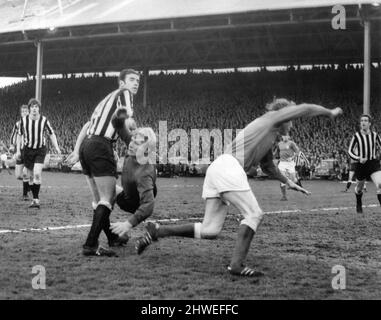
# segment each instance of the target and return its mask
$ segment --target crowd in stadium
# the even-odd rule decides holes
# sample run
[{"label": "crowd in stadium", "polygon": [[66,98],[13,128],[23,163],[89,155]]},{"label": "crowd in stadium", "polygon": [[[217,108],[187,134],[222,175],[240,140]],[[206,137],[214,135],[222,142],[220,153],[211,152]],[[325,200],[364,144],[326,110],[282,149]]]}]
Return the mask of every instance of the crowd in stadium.
[{"label": "crowd in stadium", "polygon": [[[346,170],[348,160],[347,149],[351,135],[358,127],[358,118],[362,112],[363,71],[361,67],[346,66],[315,68],[311,70],[298,70],[292,67],[284,71],[271,72],[264,69],[254,72],[199,73],[173,74],[162,73],[148,77],[148,89],[147,106],[143,108],[143,80],[139,92],[134,102],[134,116],[139,126],[151,126],[157,134],[159,122],[167,120],[168,132],[172,129],[179,128],[186,130],[189,134],[191,129],[240,129],[265,111],[265,105],[275,97],[284,97],[299,103],[305,102],[317,104],[330,108],[340,106],[344,111],[344,116],[334,121],[324,118],[302,119],[293,124],[292,137],[309,159],[312,169],[319,165],[321,159],[333,158],[338,160],[341,169]],[[48,117],[55,131],[62,153],[67,154],[72,151],[78,134],[83,124],[88,121],[92,112],[99,101],[110,92],[118,87],[116,78],[103,76],[82,77],[66,75],[63,79],[53,79],[43,80],[42,113]],[[2,109],[0,139],[8,143],[11,130],[19,115],[19,106],[27,103],[30,97],[34,96],[35,83],[32,79],[0,90],[0,108]],[[381,112],[376,112],[380,107],[380,97],[377,92],[381,84],[381,69],[379,65],[372,68],[372,90],[371,109],[375,124],[379,123]],[[115,147],[120,157],[125,154],[126,148],[121,142]],[[185,168],[180,168],[181,172],[190,170]]]}]

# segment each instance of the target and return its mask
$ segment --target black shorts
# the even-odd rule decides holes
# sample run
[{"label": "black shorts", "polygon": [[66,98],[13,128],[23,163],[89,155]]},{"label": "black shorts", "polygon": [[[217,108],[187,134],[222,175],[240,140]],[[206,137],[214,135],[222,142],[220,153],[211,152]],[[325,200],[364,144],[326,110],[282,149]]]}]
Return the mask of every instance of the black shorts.
[{"label": "black shorts", "polygon": [[369,179],[370,177],[373,173],[381,170],[381,168],[379,160],[369,160],[364,163],[365,164],[358,163],[356,167],[355,173],[356,179],[360,181],[362,180]]},{"label": "black shorts", "polygon": [[46,153],[46,148],[45,146],[37,149],[33,149],[25,147],[24,150],[24,154],[23,158],[25,167],[30,170],[33,170],[34,166],[35,163],[39,163],[43,164],[45,159]]},{"label": "black shorts", "polygon": [[350,163],[350,166],[349,171],[354,171],[355,173],[358,163],[357,162],[354,162]]},{"label": "black shorts", "polygon": [[20,153],[21,151],[21,154],[20,159],[16,159],[16,165],[23,165],[24,163],[24,149],[21,149]]},{"label": "black shorts", "polygon": [[83,174],[93,177],[112,176],[117,177],[117,168],[112,146],[112,142],[104,137],[98,136],[91,136],[85,138],[80,147],[79,153],[79,157],[82,168]]}]

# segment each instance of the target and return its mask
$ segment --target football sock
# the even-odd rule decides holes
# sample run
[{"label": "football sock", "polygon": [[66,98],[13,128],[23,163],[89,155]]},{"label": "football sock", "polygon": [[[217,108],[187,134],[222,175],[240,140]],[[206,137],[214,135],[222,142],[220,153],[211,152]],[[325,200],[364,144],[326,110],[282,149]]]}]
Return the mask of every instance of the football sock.
[{"label": "football sock", "polygon": [[355,193],[356,195],[356,201],[357,205],[361,205],[362,207],[362,197],[363,193],[361,192],[362,193],[357,194],[359,193]]},{"label": "football sock", "polygon": [[243,264],[243,262],[246,257],[250,247],[251,242],[255,233],[253,229],[252,229],[248,226],[244,224],[241,224],[238,231],[238,235],[235,246],[231,263],[230,267],[241,267]]},{"label": "football sock", "polygon": [[86,241],[85,244],[86,247],[96,247],[98,243],[98,239],[101,232],[104,226],[104,224],[109,216],[111,212],[111,210],[105,206],[100,204],[100,206],[99,204],[94,212],[92,224]]},{"label": "football sock", "polygon": [[27,196],[27,194],[29,190],[29,182],[27,182],[23,181],[23,196]]},{"label": "football sock", "polygon": [[352,182],[350,181],[348,181],[346,185],[346,190],[350,190],[349,189],[351,186]]},{"label": "football sock", "polygon": [[39,199],[39,195],[40,187],[42,185],[38,184],[33,184],[31,187],[33,195],[33,199]]},{"label": "football sock", "polygon": [[[110,229],[110,222],[109,215],[110,215],[109,213],[107,217],[105,217],[103,225],[103,230],[109,242],[117,240],[120,237],[117,234],[113,233]],[[94,212],[95,214],[95,211]]]},{"label": "football sock", "polygon": [[174,226],[163,226],[161,225],[157,230],[157,237],[163,237],[176,236],[194,238],[195,233],[194,230],[194,225],[193,223],[191,224],[182,225]]}]

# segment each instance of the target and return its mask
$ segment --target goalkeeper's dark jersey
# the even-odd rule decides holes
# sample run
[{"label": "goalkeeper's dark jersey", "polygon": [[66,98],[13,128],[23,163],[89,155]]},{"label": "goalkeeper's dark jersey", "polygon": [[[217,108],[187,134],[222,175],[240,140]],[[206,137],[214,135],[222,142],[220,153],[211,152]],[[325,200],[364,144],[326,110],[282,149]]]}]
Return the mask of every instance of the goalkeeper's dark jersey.
[{"label": "goalkeeper's dark jersey", "polygon": [[118,195],[117,199],[117,203],[122,210],[133,213],[134,215],[130,222],[132,221],[132,225],[135,226],[153,214],[154,204],[154,199],[157,193],[156,180],[156,166],[152,164],[139,164],[135,156],[129,156],[125,158],[122,174],[122,182],[123,192]]}]

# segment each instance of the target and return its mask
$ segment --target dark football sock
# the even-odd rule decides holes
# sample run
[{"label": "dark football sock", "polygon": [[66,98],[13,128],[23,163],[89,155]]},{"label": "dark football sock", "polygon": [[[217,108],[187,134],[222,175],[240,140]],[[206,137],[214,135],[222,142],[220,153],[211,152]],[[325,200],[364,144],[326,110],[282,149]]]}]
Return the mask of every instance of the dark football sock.
[{"label": "dark football sock", "polygon": [[362,205],[362,197],[363,193],[361,192],[362,193],[357,194],[359,193],[355,193],[356,195],[356,201],[357,205]]},{"label": "dark football sock", "polygon": [[381,194],[377,194],[377,197],[380,204],[381,206]]},{"label": "dark football sock", "polygon": [[23,185],[23,196],[27,196],[27,194],[29,190],[29,182],[25,182],[24,180]]},{"label": "dark football sock", "polygon": [[109,215],[106,217],[105,218],[103,226],[103,230],[109,242],[117,240],[120,237],[117,234],[113,233],[110,229],[110,222]]},{"label": "dark football sock", "polygon": [[230,266],[233,268],[242,266],[245,259],[249,250],[251,242],[255,233],[253,229],[252,229],[248,226],[244,224],[241,224],[238,231],[238,235],[235,246]]},{"label": "dark football sock", "polygon": [[86,241],[85,244],[86,247],[93,247],[97,246],[99,236],[104,226],[104,224],[111,211],[110,209],[103,205],[98,205],[95,211],[94,212],[92,224]]},{"label": "dark football sock", "polygon": [[160,237],[165,237],[176,236],[194,238],[194,223],[191,224],[181,225],[174,226],[176,225],[170,226],[160,226],[157,230],[157,235],[160,239]]},{"label": "dark football sock", "polygon": [[39,199],[40,184],[33,184],[31,187],[33,195],[33,199]]},{"label": "dark football sock", "polygon": [[350,190],[349,189],[351,186],[352,182],[350,181],[348,181],[346,185],[346,190]]}]

